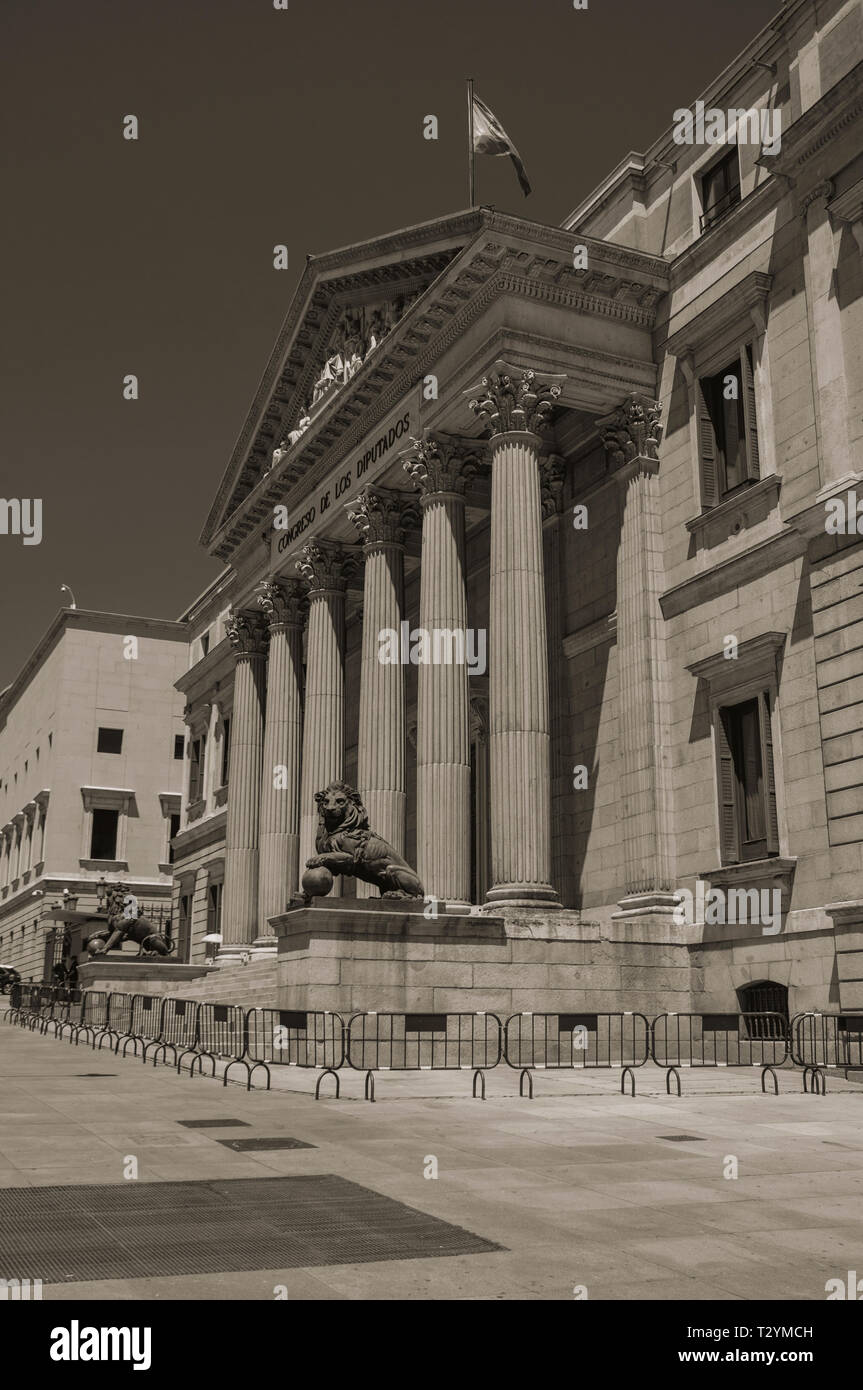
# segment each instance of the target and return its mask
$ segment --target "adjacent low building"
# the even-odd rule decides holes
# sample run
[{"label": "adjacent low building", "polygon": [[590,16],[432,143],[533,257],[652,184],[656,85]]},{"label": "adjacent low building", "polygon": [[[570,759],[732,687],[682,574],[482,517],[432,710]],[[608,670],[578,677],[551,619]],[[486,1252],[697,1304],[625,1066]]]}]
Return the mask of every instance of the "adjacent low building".
[{"label": "adjacent low building", "polygon": [[179,827],[185,747],[182,702],[173,685],[186,664],[188,632],[183,623],[75,609],[62,609],[13,683],[0,696],[0,964],[12,966],[25,978],[51,978],[55,923],[41,922],[42,912],[71,900],[81,911],[96,908],[100,881],[122,883],[156,919],[169,917],[172,874],[171,836]]}]

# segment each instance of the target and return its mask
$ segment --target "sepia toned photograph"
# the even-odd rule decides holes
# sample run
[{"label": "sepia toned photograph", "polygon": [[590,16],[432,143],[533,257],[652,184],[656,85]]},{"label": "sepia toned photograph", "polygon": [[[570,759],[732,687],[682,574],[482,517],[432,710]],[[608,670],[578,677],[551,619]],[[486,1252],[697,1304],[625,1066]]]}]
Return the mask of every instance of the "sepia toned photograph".
[{"label": "sepia toned photograph", "polygon": [[[163,1375],[203,1303],[212,1327],[196,1366],[223,1376],[300,1332],[280,1304],[350,1303],[569,1303],[567,1332],[620,1341],[619,1369],[800,1364],[828,1374],[849,1335],[847,1316],[822,1304],[863,1300],[863,0],[411,0],[4,0],[0,21],[5,172],[0,641],[0,1302],[9,1330],[50,1378],[88,1361]],[[227,1311],[226,1348],[211,1305]]]}]

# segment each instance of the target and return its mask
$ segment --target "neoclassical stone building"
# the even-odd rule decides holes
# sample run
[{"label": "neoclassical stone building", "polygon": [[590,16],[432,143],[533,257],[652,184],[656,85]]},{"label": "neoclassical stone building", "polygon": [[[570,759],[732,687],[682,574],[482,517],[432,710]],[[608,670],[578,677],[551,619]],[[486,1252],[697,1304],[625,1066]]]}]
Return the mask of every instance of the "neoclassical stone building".
[{"label": "neoclassical stone building", "polygon": [[[831,499],[863,498],[863,14],[860,2],[793,0],[701,97],[737,120],[736,144],[676,144],[673,121],[646,154],[632,154],[557,228],[480,207],[309,260],[208,516],[201,541],[226,569],[188,613],[193,658],[182,680],[190,747],[183,827],[174,844],[176,914],[198,960],[205,935],[221,936],[220,962],[273,951],[273,930],[315,845],[315,791],[337,778],[359,787],[374,826],[413,864],[443,914],[482,908],[498,931],[467,953],[471,967],[416,1007],[617,1007],[734,1009],[742,1004],[863,1009],[863,542],[853,525],[836,535],[826,526]],[[714,921],[698,907],[704,891],[778,894],[777,920]],[[781,122],[781,147],[769,154],[746,139],[745,111],[768,111]],[[693,919],[681,922],[679,890],[693,895]],[[346,899],[370,890],[336,879]]]}]

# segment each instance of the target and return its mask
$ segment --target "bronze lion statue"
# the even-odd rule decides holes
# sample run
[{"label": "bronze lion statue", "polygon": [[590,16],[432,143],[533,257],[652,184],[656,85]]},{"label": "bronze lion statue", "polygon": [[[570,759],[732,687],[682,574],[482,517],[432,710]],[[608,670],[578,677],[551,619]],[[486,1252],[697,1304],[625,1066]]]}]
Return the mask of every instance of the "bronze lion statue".
[{"label": "bronze lion statue", "polygon": [[[357,791],[344,782],[334,781],[314,795],[318,809],[317,854],[307,861],[307,870],[326,869],[330,874],[354,877],[378,887],[384,899],[424,898],[424,888],[417,875],[391,845],[369,828],[368,814]],[[305,874],[302,886],[309,897],[326,893],[332,885],[312,874]]]}]

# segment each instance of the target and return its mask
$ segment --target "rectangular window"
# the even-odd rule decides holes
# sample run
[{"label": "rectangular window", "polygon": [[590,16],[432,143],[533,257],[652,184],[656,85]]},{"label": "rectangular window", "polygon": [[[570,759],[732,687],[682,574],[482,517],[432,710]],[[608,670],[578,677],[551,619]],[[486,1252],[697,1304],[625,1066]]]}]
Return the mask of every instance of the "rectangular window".
[{"label": "rectangular window", "polygon": [[192,894],[182,894],[179,900],[179,915],[178,932],[177,959],[181,961],[188,961],[191,936]]},{"label": "rectangular window", "polygon": [[172,842],[174,837],[179,833],[181,817],[179,813],[172,813],[170,816],[170,822],[168,852],[168,863],[174,863],[174,850]]},{"label": "rectangular window", "polygon": [[729,210],[741,201],[739,162],[736,144],[723,158],[716,163],[701,177],[701,188],[703,213],[701,217],[701,230],[706,231],[716,224]]},{"label": "rectangular window", "polygon": [[207,934],[219,934],[221,930],[221,916],[223,883],[221,881],[210,884],[208,889]]},{"label": "rectangular window", "polygon": [[117,810],[94,808],[92,814],[90,858],[96,860],[116,860],[119,813]]},{"label": "rectangular window", "polygon": [[122,751],[123,729],[104,728],[100,727],[98,731],[97,744],[97,751],[101,753],[120,754]]},{"label": "rectangular window", "polygon": [[752,346],[743,343],[737,356],[718,372],[699,379],[697,396],[699,453],[701,466],[702,502],[705,509],[714,506],[743,486],[758,480],[760,474]]},{"label": "rectangular window", "polygon": [[717,723],[719,791],[722,863],[750,862],[779,854],[770,700],[766,691],[757,697],[719,710]]},{"label": "rectangular window", "polygon": [[177,733],[174,737],[174,751],[173,756],[175,760],[182,760],[185,752],[185,735]]},{"label": "rectangular window", "polygon": [[227,786],[229,778],[230,736],[231,722],[229,718],[225,718],[223,722],[222,756],[221,769],[221,786]]},{"label": "rectangular window", "polygon": [[202,733],[200,737],[192,740],[190,751],[191,766],[190,773],[190,784],[189,797],[190,803],[194,803],[201,799],[203,795],[205,759],[206,755],[206,735]]}]

